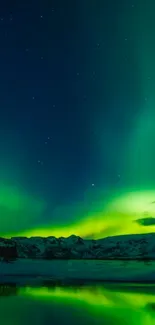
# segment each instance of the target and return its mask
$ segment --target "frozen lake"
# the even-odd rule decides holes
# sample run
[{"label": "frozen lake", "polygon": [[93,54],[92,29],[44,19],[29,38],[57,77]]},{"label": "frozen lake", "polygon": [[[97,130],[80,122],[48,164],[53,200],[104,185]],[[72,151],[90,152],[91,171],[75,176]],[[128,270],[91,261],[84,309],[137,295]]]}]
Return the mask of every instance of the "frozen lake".
[{"label": "frozen lake", "polygon": [[122,281],[127,282],[155,282],[155,261],[151,262],[121,261],[112,261],[73,260],[28,260],[20,259],[12,263],[0,263],[0,283],[7,282],[7,281],[12,282],[22,283],[41,282],[42,280],[46,280],[57,281],[57,280],[68,281],[72,280],[73,281],[79,280],[88,281],[114,281],[118,282]]}]

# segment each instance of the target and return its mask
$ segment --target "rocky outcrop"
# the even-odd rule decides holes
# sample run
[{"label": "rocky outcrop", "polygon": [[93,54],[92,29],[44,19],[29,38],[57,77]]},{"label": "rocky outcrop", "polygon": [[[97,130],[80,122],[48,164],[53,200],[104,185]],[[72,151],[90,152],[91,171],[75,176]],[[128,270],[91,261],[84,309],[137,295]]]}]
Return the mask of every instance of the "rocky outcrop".
[{"label": "rocky outcrop", "polygon": [[25,237],[15,237],[8,239],[0,238],[0,258],[8,260],[13,259],[19,258],[52,259],[139,259],[144,260],[151,259],[155,259],[155,234],[132,235],[129,235],[110,237],[98,240],[84,240],[77,236],[73,235],[67,238],[62,237],[58,238],[53,237],[53,236],[45,238],[41,237],[33,237],[29,238]]}]

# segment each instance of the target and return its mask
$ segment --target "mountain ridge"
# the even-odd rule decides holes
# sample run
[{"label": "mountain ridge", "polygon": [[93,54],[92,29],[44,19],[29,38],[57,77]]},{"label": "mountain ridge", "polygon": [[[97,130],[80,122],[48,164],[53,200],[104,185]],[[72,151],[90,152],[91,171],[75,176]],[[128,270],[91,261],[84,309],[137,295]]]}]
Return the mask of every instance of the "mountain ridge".
[{"label": "mountain ridge", "polygon": [[53,236],[45,237],[13,237],[9,239],[1,237],[0,240],[0,258],[6,260],[21,258],[28,259],[46,259],[50,260],[55,259],[120,259],[139,260],[155,259],[155,233],[147,233],[149,234],[125,235],[114,236],[98,239],[97,240],[91,239],[83,239],[79,236],[73,235],[67,238],[62,237],[58,238]]}]

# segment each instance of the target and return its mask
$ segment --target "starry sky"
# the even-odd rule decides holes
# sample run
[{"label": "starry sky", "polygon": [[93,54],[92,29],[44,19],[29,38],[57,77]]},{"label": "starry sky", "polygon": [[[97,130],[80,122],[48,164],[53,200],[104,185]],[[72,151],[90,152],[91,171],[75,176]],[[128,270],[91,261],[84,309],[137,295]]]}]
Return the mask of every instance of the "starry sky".
[{"label": "starry sky", "polygon": [[1,41],[0,60],[0,104],[1,108],[0,129],[0,205],[1,235],[13,234],[42,235],[69,235],[74,233],[87,237],[97,237],[114,234],[149,231],[154,229],[138,222],[133,224],[133,218],[155,217],[154,205],[155,197],[154,187],[155,175],[154,165],[155,161],[155,95],[154,91],[155,79],[155,38],[154,34],[155,26],[154,16],[155,4],[150,0],[146,2],[138,0],[109,1],[97,0],[70,0],[32,1],[6,0],[0,7],[0,37]]}]

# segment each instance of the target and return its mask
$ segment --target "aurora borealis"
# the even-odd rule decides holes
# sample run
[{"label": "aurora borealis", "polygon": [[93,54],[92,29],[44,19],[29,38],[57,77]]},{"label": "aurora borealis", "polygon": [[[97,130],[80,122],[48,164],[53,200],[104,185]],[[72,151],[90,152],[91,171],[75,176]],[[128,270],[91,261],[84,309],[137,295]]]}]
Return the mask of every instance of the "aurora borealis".
[{"label": "aurora borealis", "polygon": [[155,139],[155,77],[154,14],[155,4],[150,0],[145,4],[138,0],[132,3],[128,0],[118,4],[113,0],[106,2],[74,1],[52,1],[52,4],[24,2],[17,1],[14,5],[3,5],[0,22],[1,28],[1,51],[0,55],[1,73],[0,78],[1,82],[0,157],[0,235],[8,237],[16,235],[39,236],[67,236],[75,234],[85,238],[99,238],[111,235],[136,233],[155,232],[154,224],[146,225],[136,221],[140,219],[155,217]]}]

